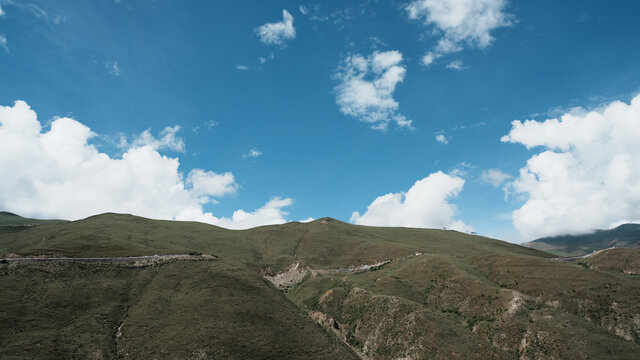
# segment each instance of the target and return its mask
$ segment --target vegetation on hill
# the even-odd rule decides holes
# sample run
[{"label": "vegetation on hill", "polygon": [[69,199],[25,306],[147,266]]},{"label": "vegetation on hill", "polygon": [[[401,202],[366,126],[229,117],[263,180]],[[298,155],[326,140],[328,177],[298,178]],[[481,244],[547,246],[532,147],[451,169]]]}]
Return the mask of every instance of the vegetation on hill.
[{"label": "vegetation on hill", "polygon": [[[78,358],[311,359],[484,358],[525,359],[548,358],[635,358],[640,351],[640,280],[637,275],[586,264],[555,262],[549,253],[483,237],[442,230],[355,226],[326,217],[309,223],[292,223],[234,231],[200,223],[151,220],[127,215],[105,214],[74,222],[38,225],[17,230],[0,227],[0,254],[121,257],[125,256],[188,253],[217,255],[214,261],[169,261],[153,265],[57,263],[38,264],[0,263],[0,358]],[[275,287],[268,279],[291,276],[287,286]],[[623,255],[634,265],[639,253]],[[390,261],[372,269],[357,266]]]},{"label": "vegetation on hill", "polygon": [[640,249],[640,224],[624,224],[610,230],[598,230],[590,234],[574,235],[567,235],[542,238],[523,244],[525,246],[556,254],[562,256],[578,256],[590,254],[594,251],[611,247],[624,248]]},{"label": "vegetation on hill", "polygon": [[42,220],[30,218],[25,218],[16,214],[9,212],[4,211],[0,211],[0,227],[24,227],[45,224],[63,223],[67,221],[64,220]]}]

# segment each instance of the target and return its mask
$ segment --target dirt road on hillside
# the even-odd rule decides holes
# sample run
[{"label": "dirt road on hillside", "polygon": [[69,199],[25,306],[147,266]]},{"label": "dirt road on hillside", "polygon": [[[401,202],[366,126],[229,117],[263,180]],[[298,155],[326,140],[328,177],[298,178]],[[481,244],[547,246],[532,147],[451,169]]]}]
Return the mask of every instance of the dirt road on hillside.
[{"label": "dirt road on hillside", "polygon": [[155,261],[178,260],[213,260],[217,257],[210,255],[171,254],[166,255],[153,255],[143,256],[121,257],[40,257],[12,257],[0,259],[10,263],[28,263],[51,262],[71,262],[94,263],[130,263]]}]

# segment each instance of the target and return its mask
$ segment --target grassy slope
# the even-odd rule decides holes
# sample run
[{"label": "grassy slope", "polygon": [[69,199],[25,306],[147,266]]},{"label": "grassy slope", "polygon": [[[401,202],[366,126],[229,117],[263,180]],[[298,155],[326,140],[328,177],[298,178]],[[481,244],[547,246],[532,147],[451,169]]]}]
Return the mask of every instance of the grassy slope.
[{"label": "grassy slope", "polygon": [[549,252],[563,256],[579,256],[588,254],[596,250],[612,247],[640,249],[640,224],[624,224],[610,230],[598,230],[591,234],[577,235],[569,235],[541,238],[525,244],[525,246]]},{"label": "grassy slope", "polygon": [[[244,231],[231,231],[200,223],[156,221],[126,215],[106,214],[75,222],[38,226],[18,231],[0,231],[0,253],[16,253],[24,255],[55,254],[74,256],[123,256],[180,253],[194,251],[220,256],[216,262],[175,262],[155,268],[133,268],[111,265],[59,265],[43,267],[6,267],[0,268],[0,323],[9,324],[0,328],[0,357],[26,358],[28,354],[55,357],[121,356],[135,358],[196,357],[203,354],[213,358],[349,358],[353,353],[337,339],[345,339],[354,349],[380,359],[408,356],[448,358],[452,356],[509,358],[518,353],[536,358],[549,355],[561,358],[604,357],[632,358],[640,350],[637,327],[632,326],[639,313],[640,283],[634,276],[589,270],[579,265],[555,263],[545,259],[551,254],[491,239],[451,231],[355,226],[331,219],[262,227]],[[313,268],[337,268],[391,259],[396,260],[377,271],[362,274],[314,276],[285,295],[263,280],[259,273],[267,269],[277,272],[298,261]],[[315,310],[334,320],[340,330],[325,331],[304,314]],[[116,342],[117,327],[124,322],[121,335]],[[631,337],[629,342],[613,334]]]},{"label": "grassy slope", "polygon": [[631,274],[640,275],[640,250],[634,249],[613,249],[597,253],[582,260],[581,263],[585,264],[593,269],[609,271],[617,273]]},{"label": "grassy slope", "polygon": [[25,218],[15,214],[8,212],[0,211],[0,227],[5,226],[29,226],[47,224],[62,223],[67,222],[64,220],[42,220],[29,218]]}]

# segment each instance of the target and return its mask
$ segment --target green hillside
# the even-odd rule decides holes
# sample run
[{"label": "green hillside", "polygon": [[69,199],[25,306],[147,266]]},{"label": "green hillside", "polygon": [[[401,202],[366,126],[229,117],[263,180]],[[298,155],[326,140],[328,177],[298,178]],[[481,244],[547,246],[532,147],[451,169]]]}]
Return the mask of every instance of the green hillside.
[{"label": "green hillside", "polygon": [[640,224],[624,224],[610,230],[598,230],[590,234],[576,235],[569,235],[541,238],[522,245],[552,253],[562,256],[576,256],[587,255],[594,251],[610,247],[640,249]]},{"label": "green hillside", "polygon": [[[270,359],[315,359],[532,358],[635,358],[640,351],[640,280],[635,274],[549,260],[553,255],[541,251],[455,231],[357,226],[326,218],[309,223],[292,223],[235,231],[200,223],[151,220],[128,215],[104,214],[73,222],[38,225],[10,231],[0,227],[0,255],[29,256],[111,257],[140,255],[198,253],[216,255],[216,260],[159,262],[148,264],[92,264],[71,262],[19,263],[3,260],[0,268],[0,358],[15,359],[47,358]],[[370,272],[358,266],[389,261]],[[639,254],[624,254],[632,259]]]},{"label": "green hillside", "polygon": [[4,211],[0,211],[0,227],[11,226],[17,227],[26,226],[31,226],[44,224],[63,223],[67,221],[61,220],[42,220],[29,218],[25,218],[16,214],[9,212]]}]

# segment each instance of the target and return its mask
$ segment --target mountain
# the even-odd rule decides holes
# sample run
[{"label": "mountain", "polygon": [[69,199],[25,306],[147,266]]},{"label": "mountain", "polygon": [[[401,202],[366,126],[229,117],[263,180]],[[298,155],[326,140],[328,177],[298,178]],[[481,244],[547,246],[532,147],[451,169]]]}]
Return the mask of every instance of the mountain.
[{"label": "mountain", "polygon": [[[619,257],[635,268],[639,253],[625,253],[589,264],[556,262],[552,254],[484,237],[443,230],[356,226],[326,217],[309,223],[290,223],[243,230],[228,230],[202,223],[152,220],[123,214],[104,214],[77,221],[24,227],[18,230],[0,226],[0,315],[0,358],[15,359],[48,358],[125,359],[415,359],[436,358],[555,359],[604,358],[635,359],[640,351],[640,278],[627,268],[610,267]],[[49,257],[109,258],[79,261],[15,260],[45,255]],[[151,256],[141,261],[123,259],[132,256]],[[190,253],[166,260],[161,256]]]},{"label": "mountain", "polygon": [[590,234],[576,235],[567,235],[541,238],[522,245],[532,248],[556,254],[562,256],[579,256],[589,254],[594,251],[610,247],[640,249],[640,224],[624,224],[610,230],[598,230]]},{"label": "mountain", "polygon": [[61,220],[42,220],[22,217],[13,213],[4,211],[0,211],[0,226],[12,226],[17,227],[30,226],[42,224],[47,223],[61,223],[67,221]]}]

